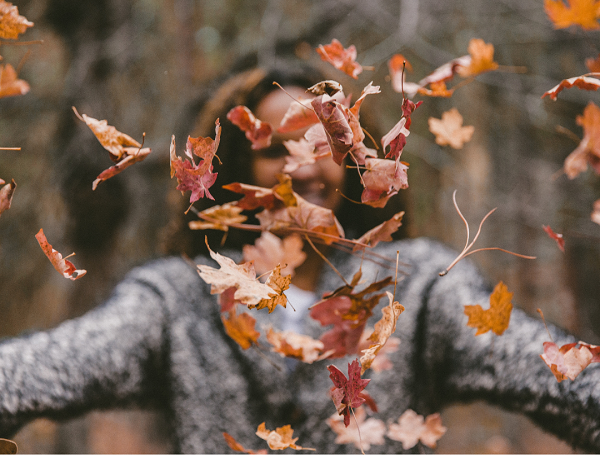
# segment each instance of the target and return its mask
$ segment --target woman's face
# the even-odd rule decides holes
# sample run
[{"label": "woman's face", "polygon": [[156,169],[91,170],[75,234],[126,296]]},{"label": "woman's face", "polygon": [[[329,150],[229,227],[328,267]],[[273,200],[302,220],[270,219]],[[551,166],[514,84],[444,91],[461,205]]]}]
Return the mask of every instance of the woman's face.
[{"label": "woman's face", "polygon": [[[282,141],[289,140],[298,140],[304,136],[305,129],[289,133],[280,134],[276,131],[292,100],[286,93],[279,89],[271,92],[259,103],[254,112],[257,118],[264,122],[270,123],[274,130],[271,146],[260,150],[253,150],[252,170],[253,184],[263,187],[271,187],[278,183],[275,175],[281,172],[286,162],[285,157],[289,155]],[[339,166],[330,158],[318,160],[313,164],[302,166],[291,174],[293,185],[293,190],[306,200],[310,202],[335,211],[338,207],[341,201],[340,193],[335,189],[343,189],[345,170],[343,166]],[[286,87],[286,91],[296,98],[307,97],[306,92],[301,87]]]}]

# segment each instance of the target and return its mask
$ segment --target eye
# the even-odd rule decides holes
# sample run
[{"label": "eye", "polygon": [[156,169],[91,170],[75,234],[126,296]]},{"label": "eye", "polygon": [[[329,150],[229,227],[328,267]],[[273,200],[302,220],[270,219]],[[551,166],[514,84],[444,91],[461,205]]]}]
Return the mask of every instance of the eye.
[{"label": "eye", "polygon": [[257,158],[270,159],[278,159],[286,156],[289,154],[287,148],[282,144],[274,144],[270,146],[256,151],[255,152]]}]

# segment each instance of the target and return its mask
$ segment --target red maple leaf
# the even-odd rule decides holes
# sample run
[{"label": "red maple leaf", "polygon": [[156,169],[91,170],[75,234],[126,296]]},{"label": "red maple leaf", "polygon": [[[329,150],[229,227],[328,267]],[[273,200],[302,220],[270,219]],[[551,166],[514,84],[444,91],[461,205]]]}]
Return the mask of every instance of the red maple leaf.
[{"label": "red maple leaf", "polygon": [[357,52],[355,46],[351,45],[346,50],[343,46],[337,39],[333,39],[330,45],[321,45],[316,49],[323,60],[329,62],[336,68],[356,79],[363,69],[361,65],[356,62]]},{"label": "red maple leaf", "polygon": [[230,110],[227,115],[227,119],[240,128],[245,134],[246,138],[252,142],[251,148],[254,150],[265,148],[270,146],[273,129],[269,123],[263,122],[256,118],[252,112],[245,106],[239,105]]},{"label": "red maple leaf", "polygon": [[[215,123],[216,125],[216,134],[215,139],[199,137],[197,138],[188,137],[185,154],[188,156],[189,160],[183,160],[176,155],[175,138],[173,135],[170,150],[171,178],[176,177],[178,182],[177,190],[181,190],[182,194],[186,191],[191,191],[190,200],[190,204],[205,196],[213,200],[213,196],[210,194],[209,189],[216,181],[217,173],[212,172],[213,168],[212,161],[215,155],[219,144],[221,130],[218,118]],[[198,164],[194,162],[193,154],[201,158]]]},{"label": "red maple leaf", "polygon": [[350,424],[350,408],[355,408],[361,405],[365,402],[364,398],[360,396],[361,392],[367,385],[371,379],[361,379],[360,373],[361,368],[357,358],[353,362],[348,364],[348,378],[346,378],[342,371],[332,364],[327,367],[330,373],[330,378],[335,386],[331,393],[331,395],[339,415],[344,415],[344,423],[346,427]]},{"label": "red maple leaf", "polygon": [[550,238],[556,241],[559,248],[563,253],[564,251],[564,246],[565,240],[564,242],[563,234],[556,233],[552,230],[550,226],[548,226],[542,225],[543,228]]}]

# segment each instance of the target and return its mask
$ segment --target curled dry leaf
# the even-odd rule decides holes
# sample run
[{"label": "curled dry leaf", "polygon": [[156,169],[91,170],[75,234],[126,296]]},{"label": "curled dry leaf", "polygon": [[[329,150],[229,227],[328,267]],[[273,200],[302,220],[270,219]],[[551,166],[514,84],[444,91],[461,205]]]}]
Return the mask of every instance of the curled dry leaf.
[{"label": "curled dry leaf", "polygon": [[580,76],[574,77],[562,80],[559,84],[544,93],[541,98],[548,96],[553,100],[556,101],[558,93],[560,93],[564,89],[568,89],[573,87],[577,87],[584,90],[595,91],[600,87],[600,80],[596,78],[591,77],[588,75],[584,75]]},{"label": "curled dry leaf", "polygon": [[231,259],[214,252],[209,248],[210,256],[221,266],[218,270],[206,265],[198,265],[198,272],[202,279],[211,285],[211,294],[219,294],[233,287],[237,288],[233,297],[246,305],[257,304],[263,299],[270,299],[273,289],[257,280],[253,265],[249,263],[238,265]]},{"label": "curled dry leaf", "polygon": [[255,241],[255,245],[243,245],[243,251],[244,261],[253,261],[255,269],[258,274],[262,274],[272,269],[279,264],[287,264],[282,270],[281,274],[294,276],[294,269],[303,263],[306,258],[306,253],[302,252],[303,244],[302,238],[297,234],[292,234],[286,237],[282,240],[277,236],[267,231],[263,231],[260,238]]},{"label": "curled dry leaf", "polygon": [[429,415],[426,419],[409,408],[400,417],[397,424],[392,422],[389,426],[387,437],[396,441],[402,442],[403,449],[407,450],[413,447],[420,441],[425,445],[431,448],[435,448],[439,439],[444,435],[447,430],[442,424],[439,413]]},{"label": "curled dry leaf", "polygon": [[324,344],[320,341],[314,339],[309,336],[288,331],[278,332],[269,327],[266,337],[269,343],[273,346],[272,350],[280,354],[281,356],[293,358],[309,364],[328,357],[331,353],[327,352],[323,353]]},{"label": "curled dry leaf", "polygon": [[546,225],[542,226],[544,230],[551,239],[555,240],[559,248],[563,253],[564,251],[564,246],[565,240],[564,242],[563,234],[556,233],[552,230],[550,226],[544,226]]},{"label": "curled dry leaf", "polygon": [[351,419],[350,423],[347,427],[343,421],[342,417],[335,413],[325,421],[329,426],[337,435],[335,442],[337,444],[348,444],[352,443],[358,448],[364,450],[369,450],[371,445],[381,445],[385,443],[384,436],[386,431],[386,427],[384,422],[378,419],[372,418],[367,419],[365,410],[362,406],[355,410],[355,419]]},{"label": "curled dry leaf", "polygon": [[[10,209],[13,196],[17,185],[13,179],[11,179],[11,182],[4,185],[0,190],[0,215],[6,210]],[[5,183],[4,180],[0,179],[0,185],[3,185]]]},{"label": "curled dry leaf", "polygon": [[151,148],[142,148],[141,144],[129,136],[118,131],[115,127],[108,125],[106,120],[99,120],[89,117],[84,114],[80,115],[74,106],[72,108],[77,117],[85,123],[92,131],[102,146],[109,152],[111,160],[117,164],[101,172],[91,186],[94,191],[100,182],[108,179],[118,174],[131,165],[137,162],[144,160],[151,152]]},{"label": "curled dry leaf", "polygon": [[300,99],[297,101],[292,101],[288,109],[283,117],[277,130],[280,133],[285,133],[308,127],[319,122],[318,118],[312,108],[311,105],[312,98],[310,99]]},{"label": "curled dry leaf", "polygon": [[282,427],[278,427],[274,432],[266,429],[265,421],[257,427],[256,435],[267,441],[270,449],[275,450],[283,450],[289,448],[296,450],[314,450],[316,449],[303,447],[295,444],[298,438],[292,438],[293,430],[289,424]]},{"label": "curled dry leaf", "polygon": [[226,333],[241,347],[245,350],[257,343],[257,341],[260,336],[260,332],[256,331],[255,328],[256,321],[250,314],[243,312],[238,315],[237,316],[235,306],[228,312],[228,319],[223,314],[221,317]]},{"label": "curled dry leaf", "polygon": [[490,297],[490,308],[484,311],[480,305],[465,305],[464,312],[468,317],[467,326],[472,327],[477,329],[476,336],[487,332],[491,330],[497,335],[502,335],[508,327],[512,308],[512,299],[513,293],[509,292],[505,284],[501,280],[496,286]]},{"label": "curled dry leaf", "polygon": [[5,65],[0,65],[0,98],[23,95],[29,92],[30,86],[26,81],[19,79],[15,70],[9,63]]},{"label": "curled dry leaf", "polygon": [[365,402],[365,398],[361,397],[360,394],[370,381],[370,379],[361,379],[361,369],[357,358],[352,363],[348,363],[348,378],[346,378],[343,372],[334,365],[330,365],[327,367],[330,373],[330,378],[334,384],[334,388],[331,392],[331,396],[339,415],[344,415],[344,423],[346,427],[350,424],[350,418],[351,408],[357,408]]},{"label": "curled dry leaf", "polygon": [[187,224],[191,230],[213,229],[227,232],[232,224],[236,224],[243,223],[247,220],[247,216],[240,214],[244,210],[236,204],[231,202],[221,205],[216,205],[200,212],[197,215],[205,221],[191,221]]},{"label": "curled dry leaf", "polygon": [[564,169],[565,173],[569,179],[575,178],[582,172],[586,170],[589,163],[596,173],[600,175],[600,108],[590,101],[584,110],[583,115],[576,116],[576,123],[583,127],[584,134],[583,138],[577,148],[566,157],[564,164]]},{"label": "curled dry leaf", "polygon": [[[399,338],[391,336],[377,354],[370,366],[371,371],[378,373],[382,371],[393,369],[393,365],[387,355],[397,351],[401,343]],[[361,352],[370,347],[371,343],[368,339],[373,332],[373,329],[364,331],[359,342],[358,351]]]},{"label": "curled dry leaf", "polygon": [[373,362],[392,334],[395,332],[397,319],[404,310],[404,306],[393,300],[393,296],[388,290],[386,294],[389,300],[389,306],[382,308],[382,318],[375,324],[373,332],[368,339],[371,343],[367,349],[363,350],[363,354],[360,359],[361,367],[361,375],[370,368]]},{"label": "curled dry leaf", "polygon": [[0,438],[0,454],[15,454],[19,451],[18,450],[17,444],[13,441],[8,439]]},{"label": "curled dry leaf", "polygon": [[600,28],[597,20],[600,15],[600,1],[596,0],[544,0],[544,8],[549,18],[553,23],[556,29],[566,28],[572,25],[577,25],[581,27],[585,30],[594,30]]},{"label": "curled dry leaf", "polygon": [[343,89],[342,85],[336,81],[330,80],[326,80],[318,83],[308,88],[306,91],[315,95],[318,96],[326,94],[332,97],[338,93],[342,93]]},{"label": "curled dry leaf", "polygon": [[251,148],[254,150],[265,148],[270,146],[273,129],[269,123],[263,122],[256,118],[252,112],[245,106],[239,105],[230,110],[227,114],[227,119],[240,128],[240,130],[244,132],[247,139],[251,141],[252,145]]},{"label": "curled dry leaf", "polygon": [[246,449],[229,434],[223,431],[223,436],[228,446],[233,450],[240,452],[251,454],[266,454],[269,452],[265,449],[261,449],[257,451],[254,451],[250,449]]},{"label": "curled dry leaf", "polygon": [[357,52],[355,46],[351,45],[346,50],[341,43],[337,39],[333,39],[330,45],[321,45],[316,49],[322,60],[326,61],[356,80],[363,69],[361,65],[356,62]]},{"label": "curled dry leaf", "polygon": [[365,165],[366,170],[362,176],[362,180],[365,187],[361,195],[361,202],[368,205],[381,208],[385,206],[390,197],[397,194],[398,190],[408,188],[407,174],[408,164],[398,160],[393,160],[374,158],[365,158]]},{"label": "curled dry leaf", "polygon": [[49,244],[42,228],[35,236],[43,251],[57,271],[67,278],[74,280],[81,278],[87,273],[86,270],[78,269],[69,261],[65,258]]},{"label": "curled dry leaf", "polygon": [[[178,182],[177,189],[183,194],[187,191],[191,191],[190,200],[190,204],[205,196],[214,200],[208,189],[215,183],[217,177],[217,173],[213,173],[213,166],[212,162],[216,154],[220,140],[221,130],[219,119],[216,119],[215,139],[208,137],[188,138],[186,145],[186,154],[189,159],[183,160],[176,155],[175,136],[172,136],[170,150],[171,178],[176,177]],[[195,155],[201,159],[197,165],[193,157]]]},{"label": "curled dry leaf", "polygon": [[286,163],[282,171],[287,174],[294,172],[300,167],[314,163],[318,160],[331,156],[331,152],[329,147],[316,149],[315,144],[310,142],[304,138],[302,138],[298,141],[290,140],[282,142],[283,144],[289,152],[289,156],[285,156]]},{"label": "curled dry leaf", "polygon": [[428,119],[429,129],[436,137],[436,143],[440,145],[450,145],[452,148],[459,149],[463,147],[464,143],[470,141],[475,129],[473,126],[462,126],[463,122],[463,118],[455,107],[450,110],[442,113],[442,120],[431,117]]},{"label": "curled dry leaf", "polygon": [[600,362],[600,346],[591,345],[580,341],[579,343],[568,343],[559,348],[554,342],[544,342],[544,353],[539,355],[550,368],[559,383],[568,378],[573,380],[591,363],[596,363]]},{"label": "curled dry leaf", "polygon": [[404,213],[404,211],[397,213],[390,219],[363,234],[360,238],[356,240],[359,243],[352,248],[354,252],[364,248],[364,244],[370,247],[375,247],[380,241],[387,242],[392,241],[392,236],[399,228],[402,224],[402,220]]},{"label": "curled dry leaf", "polygon": [[23,16],[19,15],[17,6],[15,6],[11,3],[4,0],[0,0],[0,39],[16,39],[29,28],[35,25]]}]

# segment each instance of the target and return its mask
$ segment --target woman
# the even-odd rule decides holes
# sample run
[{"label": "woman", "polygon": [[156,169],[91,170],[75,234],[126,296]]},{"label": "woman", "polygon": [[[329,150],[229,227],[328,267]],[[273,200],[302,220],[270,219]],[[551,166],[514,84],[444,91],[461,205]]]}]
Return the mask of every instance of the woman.
[{"label": "woman", "polygon": [[[262,447],[254,434],[261,421],[270,429],[290,424],[299,445],[316,448],[317,452],[341,452],[358,451],[354,446],[335,444],[336,434],[324,423],[336,410],[328,394],[332,384],[325,366],[332,362],[345,372],[352,357],[323,362],[287,364],[283,358],[271,355],[267,362],[259,349],[242,350],[224,331],[217,300],[195,269],[179,258],[166,258],[133,270],[117,287],[109,301],[80,318],[68,321],[55,329],[5,341],[0,346],[0,434],[7,437],[32,417],[66,418],[94,409],[134,404],[162,409],[171,423],[177,450],[196,453],[229,451],[221,432],[227,432],[248,449]],[[528,415],[541,426],[582,449],[600,451],[600,369],[585,369],[576,380],[558,383],[539,357],[543,342],[549,339],[543,324],[514,309],[509,327],[503,336],[486,335],[475,337],[473,329],[466,327],[463,305],[487,302],[491,289],[470,262],[460,263],[443,279],[437,274],[453,261],[455,254],[439,244],[423,238],[377,245],[375,252],[393,258],[398,250],[401,267],[396,297],[405,308],[399,319],[395,333],[401,340],[400,348],[389,356],[394,368],[378,373],[366,372],[371,379],[367,389],[380,408],[376,417],[389,423],[409,408],[425,416],[451,402],[481,399]],[[280,137],[276,137],[270,149],[251,155],[233,147],[241,143],[223,117],[230,104],[246,104],[262,119],[277,125],[284,111],[282,94],[271,86],[274,74],[260,71],[243,72],[227,81],[200,113],[201,130],[214,129],[214,121],[219,115],[224,126],[218,155],[223,163],[217,184],[243,180],[251,169],[249,182],[269,187],[275,170],[282,166]],[[354,222],[364,221],[355,210],[349,212],[333,188],[351,184],[340,168],[318,161],[313,168],[298,170],[294,176],[298,193],[319,200],[341,216],[352,212]],[[334,270],[312,255],[297,271],[293,284],[316,298],[344,284]],[[351,277],[361,268],[364,283],[383,278],[383,269],[376,264],[334,249],[327,252],[328,259],[343,277]],[[282,71],[275,79],[296,95],[313,81],[310,76],[291,75],[286,81]],[[267,315],[265,310],[253,313],[259,323],[280,327],[291,307]],[[299,330],[316,338],[322,330],[317,322],[304,316]],[[401,443],[388,438],[373,449],[378,452],[403,452]],[[552,337],[558,345],[577,340],[552,327]],[[227,200],[217,188],[210,190],[219,204]],[[207,256],[198,256],[196,263],[216,266]],[[239,249],[226,254],[236,260],[242,259]],[[243,242],[230,234],[228,242]]]}]

